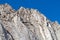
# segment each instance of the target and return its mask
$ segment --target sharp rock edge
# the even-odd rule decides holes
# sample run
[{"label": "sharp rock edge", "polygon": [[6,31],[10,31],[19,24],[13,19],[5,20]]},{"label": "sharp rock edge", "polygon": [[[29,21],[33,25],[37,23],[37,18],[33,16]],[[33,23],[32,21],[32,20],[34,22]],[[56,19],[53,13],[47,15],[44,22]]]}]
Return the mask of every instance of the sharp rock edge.
[{"label": "sharp rock edge", "polygon": [[1,4],[0,7],[0,40],[60,40],[60,26],[58,22],[56,21],[57,22],[52,22],[46,18],[43,14],[38,11],[34,9],[30,9],[26,8],[26,9],[23,7],[22,7],[18,10],[16,11],[12,9],[12,7],[7,4]]}]

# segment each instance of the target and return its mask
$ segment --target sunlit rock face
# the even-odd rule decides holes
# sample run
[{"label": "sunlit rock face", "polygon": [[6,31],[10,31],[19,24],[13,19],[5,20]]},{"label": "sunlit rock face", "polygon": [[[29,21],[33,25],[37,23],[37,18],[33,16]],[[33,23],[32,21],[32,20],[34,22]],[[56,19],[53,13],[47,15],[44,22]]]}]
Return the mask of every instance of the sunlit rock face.
[{"label": "sunlit rock face", "polygon": [[30,9],[21,7],[20,9],[16,11],[11,8],[12,7],[7,4],[3,4],[3,6],[1,3],[0,8],[0,40],[60,40],[60,26],[57,21],[53,22],[52,22],[49,20],[41,13],[37,10],[35,9]]}]

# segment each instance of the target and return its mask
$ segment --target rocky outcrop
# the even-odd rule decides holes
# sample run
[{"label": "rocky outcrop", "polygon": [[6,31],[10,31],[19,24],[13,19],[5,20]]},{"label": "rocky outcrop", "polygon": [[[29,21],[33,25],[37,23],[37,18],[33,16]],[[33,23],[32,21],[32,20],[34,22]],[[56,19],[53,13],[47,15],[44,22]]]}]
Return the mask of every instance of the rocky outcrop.
[{"label": "rocky outcrop", "polygon": [[35,9],[30,9],[26,8],[26,9],[22,7],[18,10],[16,11],[11,8],[12,7],[7,4],[2,4],[4,5],[0,5],[0,40],[60,40],[60,26],[57,21],[53,22],[52,22],[49,20],[41,13],[39,11]]}]

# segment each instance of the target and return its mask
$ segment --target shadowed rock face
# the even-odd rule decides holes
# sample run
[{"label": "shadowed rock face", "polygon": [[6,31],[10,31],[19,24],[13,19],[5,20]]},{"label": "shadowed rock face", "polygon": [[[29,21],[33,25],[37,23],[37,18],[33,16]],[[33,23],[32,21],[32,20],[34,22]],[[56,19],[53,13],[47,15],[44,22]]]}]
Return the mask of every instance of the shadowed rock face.
[{"label": "shadowed rock face", "polygon": [[4,5],[0,5],[0,40],[60,40],[60,24],[59,26],[58,22],[52,22],[45,17],[45,16],[35,9],[27,9],[29,8],[26,9],[22,7],[17,11],[16,11],[11,8],[12,7],[7,4],[2,4]]}]

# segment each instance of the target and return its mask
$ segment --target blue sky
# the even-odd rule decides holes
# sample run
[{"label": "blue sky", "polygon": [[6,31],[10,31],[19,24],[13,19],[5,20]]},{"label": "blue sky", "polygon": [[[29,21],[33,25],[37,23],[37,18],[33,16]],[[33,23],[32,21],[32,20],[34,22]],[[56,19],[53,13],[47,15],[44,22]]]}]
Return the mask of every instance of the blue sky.
[{"label": "blue sky", "polygon": [[7,3],[11,5],[13,9],[17,10],[22,6],[26,8],[32,8],[37,9],[41,12],[49,19],[52,21],[53,21],[57,20],[60,24],[60,0],[0,0],[0,4],[2,4]]}]

